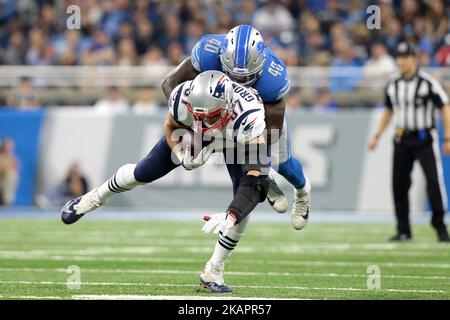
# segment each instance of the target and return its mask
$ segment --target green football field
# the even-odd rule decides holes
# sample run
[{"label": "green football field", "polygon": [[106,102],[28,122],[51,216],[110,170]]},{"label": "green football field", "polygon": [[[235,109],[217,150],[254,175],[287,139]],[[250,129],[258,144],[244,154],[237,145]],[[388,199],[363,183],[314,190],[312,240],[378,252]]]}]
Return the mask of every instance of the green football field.
[{"label": "green football field", "polygon": [[[198,286],[198,277],[205,263],[210,257],[216,237],[201,233],[202,222],[172,222],[144,220],[106,220],[84,219],[72,226],[67,226],[54,219],[0,219],[0,299],[137,299],[268,298],[319,299],[450,299],[450,245],[437,243],[432,228],[425,224],[415,224],[414,229],[415,241],[404,244],[393,244],[386,241],[393,231],[392,223],[334,223],[310,222],[306,229],[299,232],[284,223],[250,222],[245,234],[226,265],[225,280],[233,289],[233,293],[225,295],[211,294]],[[371,273],[379,268],[379,276]]]}]

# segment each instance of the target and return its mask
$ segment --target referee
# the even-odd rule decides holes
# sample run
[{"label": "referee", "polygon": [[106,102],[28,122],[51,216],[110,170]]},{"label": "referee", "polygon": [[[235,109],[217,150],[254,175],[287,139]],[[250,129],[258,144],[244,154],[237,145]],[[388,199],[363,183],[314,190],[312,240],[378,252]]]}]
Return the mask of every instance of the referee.
[{"label": "referee", "polygon": [[413,45],[403,42],[397,46],[395,57],[399,73],[393,76],[388,83],[385,90],[385,109],[376,132],[368,146],[370,150],[375,150],[378,140],[394,115],[395,125],[393,172],[393,192],[397,224],[397,234],[390,238],[391,241],[404,241],[412,239],[409,217],[409,204],[408,193],[411,183],[411,173],[414,161],[418,160],[425,174],[427,183],[427,192],[432,210],[431,226],[436,230],[439,242],[450,242],[449,236],[444,220],[447,198],[443,181],[443,173],[436,129],[435,108],[441,110],[443,118],[445,133],[445,142],[442,149],[445,154],[450,154],[450,111],[449,98],[438,81],[417,66],[416,50]]}]

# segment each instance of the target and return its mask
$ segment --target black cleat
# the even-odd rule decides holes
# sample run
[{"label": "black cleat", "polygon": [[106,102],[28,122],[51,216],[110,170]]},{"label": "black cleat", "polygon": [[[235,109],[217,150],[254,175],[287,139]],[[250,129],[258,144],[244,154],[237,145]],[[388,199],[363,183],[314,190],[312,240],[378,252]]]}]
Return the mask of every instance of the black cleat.
[{"label": "black cleat", "polygon": [[449,243],[450,242],[450,238],[448,233],[446,229],[445,229],[442,231],[438,232],[438,242],[445,242]]},{"label": "black cleat", "polygon": [[68,224],[72,224],[78,221],[85,214],[77,214],[75,209],[74,208],[75,205],[79,203],[82,197],[81,196],[67,202],[61,209],[61,219],[63,223]]},{"label": "black cleat", "polygon": [[397,234],[388,239],[390,240],[388,241],[395,242],[404,242],[411,241],[412,239],[411,235],[407,234]]},{"label": "black cleat", "polygon": [[228,285],[224,284],[219,284],[215,282],[208,282],[204,281],[200,276],[200,283],[201,287],[206,288],[204,289],[209,289],[210,293],[230,293],[233,291],[232,290]]}]

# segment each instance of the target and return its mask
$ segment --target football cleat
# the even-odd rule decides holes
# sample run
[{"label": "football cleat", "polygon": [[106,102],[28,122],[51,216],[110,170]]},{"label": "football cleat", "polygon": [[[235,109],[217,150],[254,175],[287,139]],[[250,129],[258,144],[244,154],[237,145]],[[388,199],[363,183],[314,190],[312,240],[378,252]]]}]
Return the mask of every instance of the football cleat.
[{"label": "football cleat", "polygon": [[311,196],[311,187],[308,179],[306,179],[306,185],[301,189],[294,189],[294,200],[291,215],[291,222],[294,229],[298,230],[302,230],[305,226],[308,220],[309,216]]},{"label": "football cleat", "polygon": [[450,243],[450,237],[448,233],[448,232],[445,227],[443,229],[438,232],[438,242],[445,242]]},{"label": "football cleat", "polygon": [[288,202],[287,198],[278,186],[273,178],[269,176],[269,185],[267,195],[267,199],[271,206],[275,211],[279,213],[283,213],[287,211],[288,207]]},{"label": "football cleat", "polygon": [[96,188],[88,193],[82,196],[76,198],[69,201],[62,207],[61,212],[61,220],[66,224],[72,224],[77,221],[87,213],[94,210],[103,205],[99,199],[98,195],[96,192]]},{"label": "football cleat", "polygon": [[411,234],[399,233],[389,238],[389,241],[394,242],[405,242],[413,240]]},{"label": "football cleat", "polygon": [[202,287],[210,290],[211,293],[228,293],[233,291],[229,286],[224,283],[224,279],[223,275],[224,271],[224,264],[214,264],[209,260],[206,264],[204,269],[201,275],[199,280]]}]

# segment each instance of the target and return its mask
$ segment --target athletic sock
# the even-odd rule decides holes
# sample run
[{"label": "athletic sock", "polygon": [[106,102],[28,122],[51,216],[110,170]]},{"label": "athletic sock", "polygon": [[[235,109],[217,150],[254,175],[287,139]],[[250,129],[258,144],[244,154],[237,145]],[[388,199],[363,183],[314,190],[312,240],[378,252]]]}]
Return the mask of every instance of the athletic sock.
[{"label": "athletic sock", "polygon": [[230,255],[239,242],[239,240],[244,233],[245,228],[248,221],[248,217],[247,217],[231,229],[227,236],[223,236],[222,232],[219,232],[219,236],[215,246],[214,252],[210,260],[212,262],[215,264],[223,264]]},{"label": "athletic sock", "polygon": [[128,191],[139,185],[144,184],[137,181],[134,176],[134,171],[137,164],[126,164],[118,169],[116,173],[109,179],[100,186],[97,190],[98,197],[101,203],[105,202],[108,198],[115,194],[116,194]]}]

